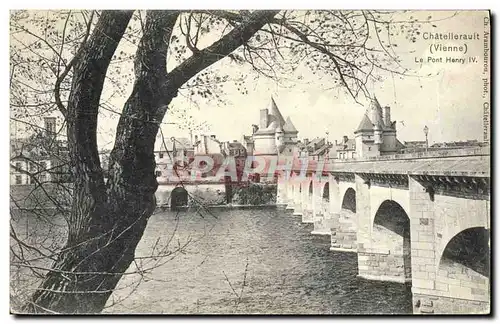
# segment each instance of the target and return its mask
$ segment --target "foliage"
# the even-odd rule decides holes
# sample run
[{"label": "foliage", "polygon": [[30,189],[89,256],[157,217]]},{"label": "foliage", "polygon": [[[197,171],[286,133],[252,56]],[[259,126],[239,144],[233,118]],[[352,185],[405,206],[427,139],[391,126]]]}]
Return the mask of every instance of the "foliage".
[{"label": "foliage", "polygon": [[194,206],[205,206],[218,205],[222,205],[226,203],[226,198],[224,194],[218,190],[216,191],[208,189],[204,189],[206,190],[200,189],[196,189],[190,193],[191,199],[189,199],[189,205]]},{"label": "foliage", "polygon": [[263,185],[250,183],[248,186],[244,186],[233,188],[233,198],[232,202],[235,204],[248,205],[265,205],[272,204],[276,203],[277,185],[267,184]]}]

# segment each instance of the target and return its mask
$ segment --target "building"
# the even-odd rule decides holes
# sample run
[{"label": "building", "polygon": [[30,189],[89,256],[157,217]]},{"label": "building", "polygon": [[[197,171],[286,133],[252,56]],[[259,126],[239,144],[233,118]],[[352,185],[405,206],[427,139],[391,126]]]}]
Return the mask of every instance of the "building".
[{"label": "building", "polygon": [[354,133],[355,137],[356,154],[356,158],[364,158],[399,153],[404,146],[396,137],[396,122],[391,120],[390,107],[386,106],[382,109],[376,97],[374,97],[371,101],[369,106],[362,118],[362,119],[358,127]]},{"label": "building", "polygon": [[334,146],[324,138],[316,138],[310,141],[307,138],[302,141],[298,143],[299,155],[301,157],[306,157],[314,161],[318,161],[325,158],[329,158],[330,151]]},{"label": "building", "polygon": [[[253,156],[254,150],[254,143],[253,136],[248,136],[244,135],[243,137],[243,141],[242,142],[244,143],[246,150],[247,156]],[[257,126],[256,124],[255,126]]]},{"label": "building", "polygon": [[[223,152],[224,142],[220,141],[214,134],[209,135],[203,134],[201,135],[195,135],[193,144],[194,148],[194,156],[206,157],[210,159],[213,163],[210,169],[206,172],[201,173],[197,176],[208,179],[213,178],[212,180],[216,181],[221,180],[214,177],[217,175],[218,170],[223,163],[225,158]],[[195,167],[196,169],[205,167],[203,165],[199,165]],[[194,166],[192,164],[189,169],[192,170]],[[201,164],[204,164],[203,159]]]},{"label": "building", "polygon": [[158,137],[155,143],[155,148],[154,153],[156,165],[155,172],[157,178],[159,182],[164,182],[168,181],[168,178],[177,176],[181,177],[185,177],[189,176],[189,165],[194,159],[194,147],[189,139],[183,137],[177,138],[173,137],[168,139],[163,139],[162,137]]},{"label": "building", "polygon": [[405,141],[404,143],[404,147],[402,150],[403,153],[410,153],[414,152],[425,151],[427,148],[427,141],[423,140],[425,141]]},{"label": "building", "polygon": [[99,156],[99,158],[105,181],[107,181],[107,180],[109,176],[109,172],[110,160],[111,150],[109,149],[103,149],[98,152]]},{"label": "building", "polygon": [[426,141],[405,141],[405,146],[403,150],[402,149],[403,153],[410,153],[430,151],[444,150],[453,149],[478,148],[488,145],[486,143],[475,140],[467,140],[465,141],[457,141],[449,142],[435,143],[429,146]]},{"label": "building", "polygon": [[246,157],[247,154],[245,146],[241,143],[236,140],[233,140],[233,142],[229,142],[229,141],[223,143],[222,147],[222,151],[224,155],[228,156],[241,157]]},{"label": "building", "polygon": [[272,160],[283,156],[298,156],[298,131],[289,117],[285,120],[272,96],[268,107],[260,110],[259,124],[252,125],[252,136],[243,136],[243,142],[246,146],[247,156],[251,156],[254,160],[251,162],[252,168],[257,167],[258,156],[264,158],[266,162],[264,169],[259,174],[252,175],[254,181],[272,182],[276,180],[276,175],[272,176],[267,172],[271,169]]},{"label": "building", "polygon": [[455,149],[468,148],[479,147],[488,146],[488,144],[483,142],[479,142],[478,140],[469,140],[465,141],[458,141],[450,142],[436,143],[430,146],[430,149]]},{"label": "building", "polygon": [[[298,133],[289,116],[285,121],[272,96],[271,100],[268,108],[260,110],[260,116],[259,125],[253,125],[253,132],[251,141],[246,141],[247,147],[249,143],[252,144],[251,151],[253,151],[253,155],[260,156],[285,156],[294,154],[297,142],[297,137]],[[250,151],[248,146],[246,150]]]},{"label": "building", "polygon": [[221,154],[222,150],[223,142],[217,139],[216,135],[207,135],[203,134],[201,135],[195,135],[193,144],[194,148],[194,154],[197,155],[219,154]]},{"label": "building", "polygon": [[348,136],[343,136],[342,140],[339,141],[335,140],[335,146],[334,144],[335,151],[333,156],[337,159],[342,160],[347,160],[354,159],[357,157],[356,152],[356,142],[354,138],[348,138]]},{"label": "building", "polygon": [[222,153],[226,157],[233,157],[235,162],[237,181],[240,182],[242,178],[244,169],[246,165],[247,155],[247,151],[244,145],[236,140],[233,140],[233,142],[227,142],[223,143]]},{"label": "building", "polygon": [[38,129],[31,133],[24,131],[22,137],[12,136],[10,143],[10,179],[11,185],[40,184],[54,182],[70,182],[69,159],[69,153],[66,139],[64,135],[58,135],[56,129],[56,117],[44,117],[44,128]]}]

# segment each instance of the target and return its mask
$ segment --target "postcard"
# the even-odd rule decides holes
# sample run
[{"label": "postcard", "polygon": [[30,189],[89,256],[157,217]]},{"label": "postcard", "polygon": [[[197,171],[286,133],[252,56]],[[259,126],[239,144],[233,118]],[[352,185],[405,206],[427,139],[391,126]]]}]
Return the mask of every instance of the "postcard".
[{"label": "postcard", "polygon": [[451,10],[60,10],[12,10],[10,16],[10,308],[15,315],[49,314],[280,315],[384,315],[491,314],[490,263],[491,230],[490,133],[491,33],[490,11]]}]

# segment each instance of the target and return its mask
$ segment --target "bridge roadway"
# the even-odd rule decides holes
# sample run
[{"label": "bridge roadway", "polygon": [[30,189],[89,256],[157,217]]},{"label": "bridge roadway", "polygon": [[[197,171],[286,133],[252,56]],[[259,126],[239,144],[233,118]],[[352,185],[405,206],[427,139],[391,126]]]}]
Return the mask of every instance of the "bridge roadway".
[{"label": "bridge roadway", "polygon": [[476,149],[448,150],[387,156],[372,159],[327,163],[322,166],[322,162],[309,163],[307,168],[301,171],[301,165],[296,163],[292,166],[291,178],[281,177],[278,181],[278,203],[293,211],[293,215],[302,217],[302,222],[315,224],[312,234],[331,235],[331,249],[358,254],[358,276],[371,280],[381,280],[411,283],[413,298],[413,309],[415,314],[436,313],[488,313],[490,308],[489,272],[490,248],[490,157],[489,146]]}]

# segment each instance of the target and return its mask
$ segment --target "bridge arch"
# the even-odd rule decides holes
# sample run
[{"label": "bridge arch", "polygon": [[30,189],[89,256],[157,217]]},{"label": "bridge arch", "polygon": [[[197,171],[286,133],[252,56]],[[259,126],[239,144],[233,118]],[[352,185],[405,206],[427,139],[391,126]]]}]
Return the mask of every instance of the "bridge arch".
[{"label": "bridge arch", "polygon": [[373,222],[372,235],[372,247],[380,251],[387,256],[388,268],[391,263],[393,268],[398,270],[390,271],[391,275],[398,281],[405,282],[411,281],[411,258],[410,217],[403,207],[397,202],[393,200],[386,200],[381,203],[376,212]]},{"label": "bridge arch", "polygon": [[436,254],[436,267],[441,259],[442,255],[448,244],[453,238],[469,228],[489,228],[490,206],[490,202],[482,200],[474,200],[456,199],[454,202],[454,207],[450,208],[445,202],[443,197],[437,196],[435,206],[435,218],[437,223],[436,227],[440,229],[442,237],[437,239]]},{"label": "bridge arch", "polygon": [[343,197],[341,205],[341,209],[348,210],[352,212],[352,213],[356,213],[356,192],[354,188],[350,187],[348,187],[345,191],[343,195]]},{"label": "bridge arch", "polygon": [[313,186],[315,185],[313,182],[313,180],[309,180],[307,184],[307,188],[308,188],[307,194],[305,197],[307,206],[312,209],[313,202],[314,196],[314,190]]},{"label": "bridge arch", "polygon": [[451,239],[447,244],[439,260],[437,281],[445,283],[447,290],[452,297],[464,299],[472,299],[476,300],[489,301],[490,257],[490,231],[483,227],[471,227],[460,232]]},{"label": "bridge arch", "polygon": [[328,181],[323,184],[322,183],[320,189],[319,187],[320,195],[321,199],[320,197],[321,210],[324,215],[328,213],[330,210],[330,185]]},{"label": "bridge arch", "polygon": [[188,204],[188,193],[186,189],[182,187],[177,187],[172,190],[170,204],[172,209],[175,210],[182,206],[187,206]]},{"label": "bridge arch", "polygon": [[448,267],[451,264],[458,265],[465,272],[465,267],[485,277],[489,277],[489,270],[490,250],[489,245],[490,235],[489,230],[483,227],[472,227],[464,230],[455,235],[447,244],[440,258],[439,267],[440,269]]},{"label": "bridge arch", "polygon": [[295,210],[294,212],[301,212],[301,208],[303,196],[302,189],[303,185],[302,185],[301,181],[296,180],[295,184],[294,185],[294,193],[293,198]]},{"label": "bridge arch", "polygon": [[376,214],[381,205],[386,201],[393,201],[400,205],[409,217],[410,205],[410,201],[409,194],[408,190],[403,190],[403,189],[372,186],[370,189],[370,204],[371,222],[373,223]]},{"label": "bridge arch", "polygon": [[321,196],[323,200],[328,201],[330,200],[330,191],[329,182],[325,182],[325,183],[322,188],[321,192]]}]

